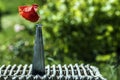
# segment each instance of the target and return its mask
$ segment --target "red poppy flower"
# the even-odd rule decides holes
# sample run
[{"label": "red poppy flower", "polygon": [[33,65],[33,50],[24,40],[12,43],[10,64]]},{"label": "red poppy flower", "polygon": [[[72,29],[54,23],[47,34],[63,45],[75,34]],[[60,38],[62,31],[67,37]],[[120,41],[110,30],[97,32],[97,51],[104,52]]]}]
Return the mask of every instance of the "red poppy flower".
[{"label": "red poppy flower", "polygon": [[19,14],[26,19],[32,22],[34,22],[38,21],[39,17],[39,14],[38,16],[37,11],[38,5],[35,4],[31,6],[20,6],[18,7],[19,11]]}]

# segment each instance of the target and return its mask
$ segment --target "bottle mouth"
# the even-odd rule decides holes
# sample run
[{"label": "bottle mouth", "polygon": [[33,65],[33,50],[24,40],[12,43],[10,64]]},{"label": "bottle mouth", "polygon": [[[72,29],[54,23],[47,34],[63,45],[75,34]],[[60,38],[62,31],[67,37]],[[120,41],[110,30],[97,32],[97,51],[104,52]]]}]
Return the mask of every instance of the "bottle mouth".
[{"label": "bottle mouth", "polygon": [[42,24],[36,24],[36,27],[42,27]]}]

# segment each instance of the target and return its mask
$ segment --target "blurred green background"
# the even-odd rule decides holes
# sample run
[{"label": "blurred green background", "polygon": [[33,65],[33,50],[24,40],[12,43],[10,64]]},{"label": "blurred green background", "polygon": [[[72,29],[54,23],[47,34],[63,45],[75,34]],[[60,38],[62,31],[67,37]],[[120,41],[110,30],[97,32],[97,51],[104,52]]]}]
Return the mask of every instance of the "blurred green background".
[{"label": "blurred green background", "polygon": [[119,64],[120,62],[120,28],[120,0],[9,0],[0,0],[0,65],[7,64],[5,65],[12,64],[31,64],[32,60],[35,34],[35,24],[37,23],[32,23],[20,17],[18,13],[18,6],[23,5],[30,5],[35,3],[39,4],[40,8],[38,12],[41,16],[41,20],[40,22],[43,26],[43,33],[44,45],[45,55],[46,65],[48,64],[52,65],[53,64],[73,64],[77,63],[81,64],[81,63],[94,65],[94,66],[98,67],[102,75],[109,80],[120,80],[120,78],[118,78],[120,74]]}]

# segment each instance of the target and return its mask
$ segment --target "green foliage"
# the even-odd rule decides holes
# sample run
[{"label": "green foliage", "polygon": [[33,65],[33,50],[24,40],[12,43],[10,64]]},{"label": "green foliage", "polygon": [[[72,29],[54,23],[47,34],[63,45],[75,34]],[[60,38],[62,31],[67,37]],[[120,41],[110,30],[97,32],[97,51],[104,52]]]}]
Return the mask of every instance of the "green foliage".
[{"label": "green foliage", "polygon": [[0,0],[0,10],[2,10],[2,12],[7,14],[12,13],[16,13],[18,10],[18,6],[23,5],[27,5],[36,4],[39,3],[37,2],[42,3],[38,5],[42,5],[46,2],[39,0],[9,0],[11,1],[5,0]]},{"label": "green foliage", "polygon": [[4,10],[5,9],[3,4],[0,0],[0,14],[2,10],[3,12]]},{"label": "green foliage", "polygon": [[98,54],[104,55],[113,53],[115,54],[117,46],[119,42],[117,41],[119,41],[116,35],[117,33],[118,35],[120,34],[119,22],[120,15],[119,10],[120,10],[118,2],[120,1],[116,0],[110,1],[104,0],[100,1],[96,0],[90,0],[86,1],[80,0],[74,0],[70,1],[66,0],[52,1],[48,0],[48,1],[40,10],[41,17],[42,21],[41,22],[45,27],[45,41],[47,45],[45,45],[45,49],[50,56],[54,57],[56,61],[56,59],[61,60],[62,64],[64,62],[64,58],[66,58],[62,56],[66,56],[68,57],[73,59],[71,60],[78,61],[83,60],[89,62],[97,61],[96,60],[96,58]]},{"label": "green foliage", "polygon": [[[116,49],[118,49],[120,41],[120,21],[119,23],[120,17],[120,1],[118,0],[44,0],[47,1],[41,0],[39,3],[39,0],[23,0],[25,1],[17,0],[13,0],[9,3],[6,2],[9,0],[0,0],[0,4],[4,5],[4,8],[3,8],[5,12],[16,13],[17,11],[17,7],[20,5],[30,4],[33,3],[37,3],[41,6],[39,12],[41,16],[41,20],[40,22],[43,26],[43,34],[45,54],[46,64],[55,64],[62,63],[60,64],[81,63],[90,63],[96,65],[100,70],[105,77],[109,80],[116,80],[116,70],[113,65],[115,63],[116,59],[117,53]],[[21,64],[30,63],[32,62],[33,48],[34,43],[35,25],[34,23],[31,23],[21,18],[18,15],[14,14],[9,16],[2,16],[2,23],[3,31],[0,32],[0,53],[1,53],[0,57],[1,61],[0,64]],[[24,29],[19,32],[15,32],[14,27],[17,23],[24,26]],[[13,3],[17,3],[14,6]]]}]

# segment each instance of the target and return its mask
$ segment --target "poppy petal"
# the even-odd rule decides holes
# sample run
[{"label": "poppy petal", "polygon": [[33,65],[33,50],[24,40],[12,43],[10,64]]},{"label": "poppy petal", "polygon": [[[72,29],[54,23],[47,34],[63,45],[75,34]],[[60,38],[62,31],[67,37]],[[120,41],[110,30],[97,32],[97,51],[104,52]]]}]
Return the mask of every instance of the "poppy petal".
[{"label": "poppy petal", "polygon": [[39,17],[39,14],[38,16],[37,11],[38,5],[34,5],[30,6],[19,6],[18,10],[19,8],[19,14],[24,18],[32,22],[34,22],[38,21]]}]

